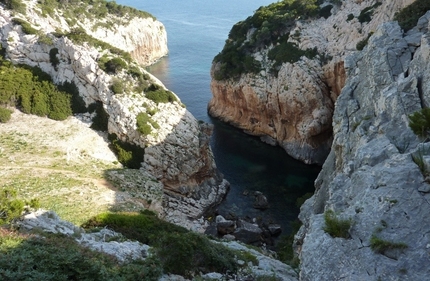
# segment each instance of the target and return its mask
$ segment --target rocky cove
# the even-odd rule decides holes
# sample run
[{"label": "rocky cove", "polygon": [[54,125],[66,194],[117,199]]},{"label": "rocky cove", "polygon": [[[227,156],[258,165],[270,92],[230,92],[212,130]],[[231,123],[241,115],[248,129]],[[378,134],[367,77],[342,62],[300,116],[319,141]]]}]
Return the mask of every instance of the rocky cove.
[{"label": "rocky cove", "polygon": [[[319,93],[316,99],[328,103],[305,112],[313,112],[315,123],[298,122],[303,131],[291,133],[296,136],[318,136],[333,124],[333,136],[323,140],[323,152],[313,152],[313,143],[300,138],[292,142],[293,152],[299,147],[297,158],[310,162],[324,162],[323,168],[315,184],[316,192],[301,208],[300,219],[303,225],[295,237],[294,247],[300,260],[299,274],[285,265],[265,266],[266,273],[272,271],[279,280],[335,280],[341,278],[348,280],[424,280],[428,277],[429,226],[425,217],[429,210],[428,195],[429,191],[425,170],[421,170],[413,159],[417,154],[428,167],[427,144],[416,137],[408,126],[408,115],[428,105],[429,83],[428,71],[429,53],[429,13],[419,20],[417,26],[405,32],[394,22],[383,23],[409,2],[395,1],[375,7],[373,20],[361,28],[374,32],[361,52],[350,52],[334,59],[335,63],[332,68],[337,70],[326,75],[334,79],[329,91],[325,92],[314,85],[305,89]],[[38,66],[53,77],[53,82],[74,81],[88,106],[98,100],[109,115],[108,131],[123,140],[146,148],[141,173],[151,173],[150,180],[161,182],[165,194],[158,208],[166,219],[174,222],[196,226],[192,221],[199,218],[205,210],[220,201],[227,190],[227,184],[216,171],[212,154],[207,144],[210,128],[195,119],[179,102],[157,103],[142,95],[113,94],[111,88],[113,77],[100,70],[96,61],[101,55],[96,47],[76,45],[65,37],[51,37],[53,46],[38,42],[38,35],[24,34],[21,26],[11,22],[12,14],[1,7],[1,41],[7,58],[14,62]],[[362,9],[375,5],[369,1],[343,1],[327,19],[307,24],[322,27],[321,22],[333,20],[343,12],[343,22],[350,12],[355,17]],[[336,217],[351,221],[347,237],[334,237],[325,231],[326,213],[331,210]],[[137,114],[157,108],[157,112],[151,115],[160,128],[152,127],[154,134],[143,136],[138,134],[136,124]],[[318,80],[320,70],[316,62],[303,57],[296,65],[286,64],[283,68],[306,67],[315,71],[307,81]],[[53,19],[35,13],[25,19],[41,29],[54,25]],[[50,60],[49,53],[52,47],[58,48],[59,63],[55,68]],[[359,38],[348,40],[340,36],[337,46],[355,45]],[[255,90],[248,88],[234,95],[240,99]],[[302,34],[315,32],[298,22]],[[121,72],[119,78],[133,82],[129,75]],[[155,77],[150,77],[150,83],[163,87]],[[271,135],[268,141],[273,142],[285,142]],[[375,241],[384,244],[386,248],[375,248]],[[29,2],[27,7],[32,7],[36,2]]]}]

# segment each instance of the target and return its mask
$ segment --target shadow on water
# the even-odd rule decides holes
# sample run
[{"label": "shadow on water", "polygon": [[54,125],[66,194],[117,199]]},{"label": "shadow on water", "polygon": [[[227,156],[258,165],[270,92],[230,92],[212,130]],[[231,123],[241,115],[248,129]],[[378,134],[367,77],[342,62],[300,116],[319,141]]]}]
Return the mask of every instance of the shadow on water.
[{"label": "shadow on water", "polygon": [[[240,130],[213,118],[214,130],[211,144],[218,169],[222,172],[231,185],[230,190],[226,198],[217,209],[216,213],[223,215],[227,218],[238,217],[261,220],[264,222],[280,224],[282,228],[282,235],[289,235],[292,230],[290,223],[298,218],[299,208],[296,203],[297,199],[310,192],[314,193],[314,182],[321,168],[315,165],[307,165],[288,156],[282,148],[277,146],[271,146],[260,141],[260,139],[246,134]],[[254,191],[260,191],[268,198],[269,208],[265,210],[260,210],[253,207],[255,199]]]}]

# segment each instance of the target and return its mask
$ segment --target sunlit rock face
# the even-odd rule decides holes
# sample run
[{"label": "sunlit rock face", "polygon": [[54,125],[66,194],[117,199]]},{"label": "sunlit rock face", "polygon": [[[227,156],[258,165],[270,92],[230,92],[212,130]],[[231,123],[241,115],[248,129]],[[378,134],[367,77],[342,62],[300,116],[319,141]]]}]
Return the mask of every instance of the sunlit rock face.
[{"label": "sunlit rock face", "polygon": [[[333,120],[334,139],[331,151],[316,182],[316,194],[303,205],[299,217],[304,224],[296,236],[295,246],[301,260],[300,280],[335,280],[340,276],[346,280],[424,280],[430,273],[430,269],[425,265],[430,262],[429,253],[430,238],[428,231],[430,224],[428,219],[430,192],[428,180],[429,155],[430,147],[428,142],[422,143],[410,129],[408,116],[429,104],[430,69],[429,12],[420,19],[416,28],[404,33],[395,22],[384,23],[378,27],[362,52],[345,57],[346,83],[336,103]],[[348,238],[333,237],[323,229],[327,225],[324,215],[329,210],[333,211],[337,218],[351,220]],[[425,168],[419,169],[420,158]]]},{"label": "sunlit rock face", "polygon": [[[37,22],[42,34],[48,37],[50,42],[42,41],[39,35],[29,35],[24,33],[21,26],[13,23],[11,12],[0,6],[0,27],[1,43],[5,53],[5,57],[13,62],[38,67],[50,75],[55,84],[74,83],[87,106],[96,102],[102,105],[108,119],[108,133],[116,135],[120,140],[145,148],[141,170],[146,173],[150,173],[154,179],[163,183],[165,192],[163,203],[164,208],[159,213],[167,219],[184,226],[193,227],[193,223],[188,225],[186,221],[199,218],[207,209],[220,202],[227,191],[229,185],[217,171],[209,143],[211,128],[208,124],[199,123],[174,94],[175,100],[167,103],[157,102],[147,98],[145,90],[138,88],[139,82],[126,68],[114,74],[104,71],[98,63],[104,55],[115,56],[107,50],[94,47],[87,43],[76,44],[66,36],[56,37],[49,34],[58,28],[67,32],[70,28],[62,17],[43,17],[35,11],[37,7],[35,3],[29,0],[26,15],[16,15],[33,23]],[[167,53],[166,35],[162,24],[150,18],[140,19],[135,17],[127,26],[118,25],[104,30],[99,28],[91,29],[89,25],[97,24],[89,19],[81,24],[87,24],[91,35],[107,42],[115,43],[116,47],[132,54],[138,62],[130,62],[129,66],[139,70],[143,75],[145,85],[154,85],[161,90],[167,90],[159,80],[144,70],[141,66],[149,64]],[[140,113],[147,113],[151,120],[151,131],[147,134],[139,133],[137,129],[137,117]],[[119,80],[122,84],[123,91],[119,93],[112,90],[112,85]],[[51,59],[52,50],[56,50],[55,56],[58,61],[54,66]]]},{"label": "sunlit rock face", "polygon": [[[263,141],[283,147],[289,155],[306,163],[322,164],[329,153],[332,140],[332,119],[335,102],[345,83],[346,75],[344,64],[345,57],[355,51],[357,43],[365,39],[381,23],[392,19],[395,13],[414,0],[396,1],[384,1],[373,9],[370,21],[360,22],[359,15],[367,8],[376,4],[374,0],[364,0],[360,1],[342,1],[338,4],[325,3],[324,5],[332,5],[331,14],[327,19],[321,18],[310,20],[297,20],[290,29],[288,42],[295,43],[302,50],[317,48],[319,55],[311,60],[303,56],[297,63],[283,63],[276,75],[270,71],[272,63],[268,58],[268,53],[274,46],[267,46],[251,55],[263,65],[259,74],[244,74],[237,80],[212,80],[211,85],[213,96],[208,106],[208,110],[211,115],[242,129],[252,135],[260,136]],[[221,66],[217,63],[212,64],[211,76]]]}]

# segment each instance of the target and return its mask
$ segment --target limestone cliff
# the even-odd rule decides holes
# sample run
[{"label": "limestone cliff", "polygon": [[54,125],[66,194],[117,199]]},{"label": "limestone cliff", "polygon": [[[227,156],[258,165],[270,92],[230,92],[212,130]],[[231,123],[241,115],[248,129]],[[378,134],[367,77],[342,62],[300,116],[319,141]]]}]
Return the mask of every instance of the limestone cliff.
[{"label": "limestone cliff", "polygon": [[[242,73],[239,78],[218,79],[216,74],[223,67],[221,62],[215,59],[211,71],[212,80],[211,85],[213,97],[208,106],[209,113],[254,135],[261,136],[263,141],[283,147],[288,154],[307,163],[322,163],[329,152],[332,139],[332,116],[336,99],[344,85],[346,76],[344,62],[346,56],[356,50],[357,43],[366,39],[379,24],[393,18],[394,14],[414,0],[392,1],[357,0],[353,1],[328,1],[320,7],[329,13],[306,19],[291,16],[290,22],[285,21],[283,29],[273,33],[271,37],[287,38],[286,44],[291,44],[279,55],[284,56],[290,54],[295,57],[294,52],[299,53],[296,47],[309,55],[304,54],[297,61],[285,62],[279,65],[270,56],[270,52],[283,43],[275,42],[265,43],[249,53],[260,66],[260,71],[253,73]],[[264,28],[272,23],[267,18],[259,30],[251,27],[247,32],[243,47],[254,43],[255,34],[263,33]],[[229,38],[229,42],[238,38]],[[261,17],[267,16],[263,12]],[[237,64],[235,61],[227,63]]]},{"label": "limestone cliff", "polygon": [[[165,31],[161,23],[150,18],[134,17],[123,26],[119,24],[105,29],[94,20],[87,19],[71,27],[61,15],[66,12],[59,9],[55,10],[52,17],[41,13],[38,4],[34,1],[25,1],[27,9],[22,13],[8,10],[0,5],[0,41],[6,57],[13,62],[37,67],[49,74],[55,84],[72,83],[79,89],[79,94],[88,106],[97,103],[101,104],[108,117],[108,133],[115,135],[122,141],[145,148],[145,154],[142,160],[142,169],[150,173],[165,186],[164,210],[163,215],[169,216],[169,220],[184,224],[186,219],[199,217],[205,210],[221,200],[228,188],[228,183],[218,174],[208,141],[212,129],[206,125],[199,123],[184,107],[177,97],[170,92],[170,102],[159,102],[147,96],[151,88],[163,93],[168,93],[160,81],[148,73],[139,65],[125,56],[121,56],[121,52],[130,52],[142,64],[147,64],[167,53]],[[137,131],[137,116],[143,113],[148,118],[146,125],[150,132],[143,133]],[[121,68],[108,71],[102,67],[104,61],[116,59],[122,63]],[[107,46],[94,39],[91,34],[104,41],[115,43],[116,48]],[[36,32],[28,32],[28,25],[17,22],[16,18],[26,21]],[[119,90],[114,90],[114,85],[120,85]],[[112,19],[116,16],[108,14],[107,18]],[[91,30],[88,35],[84,30]]]},{"label": "limestone cliff", "polygon": [[[430,103],[430,81],[430,11],[418,21],[418,26],[404,34],[396,22],[384,23],[377,29],[362,52],[357,52],[345,58],[346,83],[336,103],[333,120],[334,139],[331,151],[316,182],[316,194],[301,207],[300,218],[304,225],[296,236],[296,246],[301,262],[299,280],[427,280],[430,273],[429,266],[430,224],[427,217],[430,210],[428,174],[430,146],[428,142],[421,143],[409,128],[409,115]],[[348,238],[333,237],[323,230],[326,224],[324,213],[332,210],[337,218],[351,220]]]}]

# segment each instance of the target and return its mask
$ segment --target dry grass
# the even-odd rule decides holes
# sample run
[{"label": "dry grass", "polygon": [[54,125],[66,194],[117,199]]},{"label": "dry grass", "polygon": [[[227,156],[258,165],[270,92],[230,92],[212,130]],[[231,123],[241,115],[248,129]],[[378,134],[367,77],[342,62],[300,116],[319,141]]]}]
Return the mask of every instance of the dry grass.
[{"label": "dry grass", "polygon": [[[142,209],[148,206],[148,197],[153,205],[157,207],[156,200],[161,201],[161,193],[159,192],[153,196],[138,196],[128,193],[126,189],[106,179],[106,175],[113,171],[117,174],[122,174],[121,165],[116,161],[116,157],[110,150],[104,136],[90,129],[88,125],[74,117],[70,117],[64,121],[55,121],[45,118],[23,114],[15,110],[10,121],[0,125],[0,188],[12,188],[18,191],[18,196],[24,199],[39,198],[42,208],[54,210],[64,219],[79,225],[97,214],[109,210],[134,211]],[[146,185],[140,182],[141,187]]]}]

